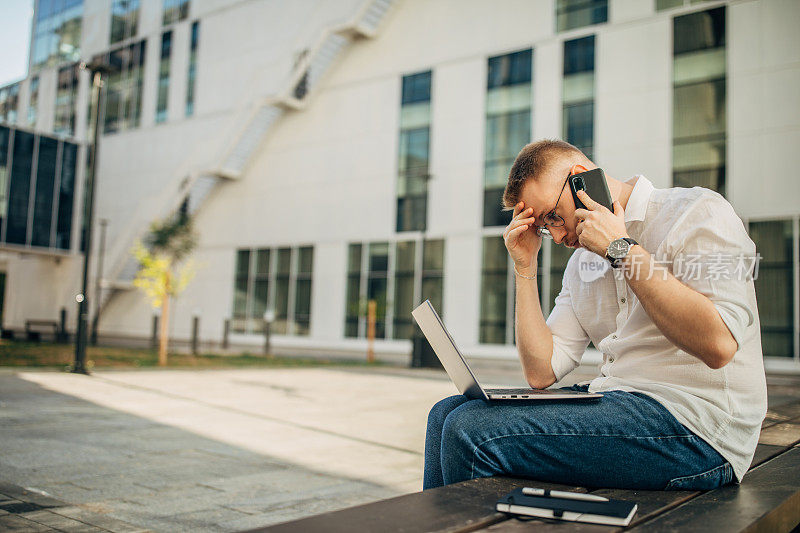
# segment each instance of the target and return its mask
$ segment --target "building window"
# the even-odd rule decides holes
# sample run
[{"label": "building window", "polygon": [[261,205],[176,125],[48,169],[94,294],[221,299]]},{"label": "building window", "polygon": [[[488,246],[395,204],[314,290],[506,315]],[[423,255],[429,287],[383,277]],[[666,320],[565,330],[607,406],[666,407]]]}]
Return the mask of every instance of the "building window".
[{"label": "building window", "polygon": [[111,17],[111,30],[109,42],[112,44],[135,37],[137,32],[139,13],[139,0],[112,0]]},{"label": "building window", "polygon": [[111,65],[111,71],[106,82],[104,128],[106,134],[138,127],[140,122],[142,89],[143,85],[143,67],[145,55],[145,41],[140,41],[117,49],[107,53],[100,60]]},{"label": "building window", "polygon": [[191,27],[191,34],[189,62],[187,81],[187,89],[185,115],[188,117],[194,114],[196,76],[197,64],[197,52],[199,36],[199,22],[194,22]]},{"label": "building window", "polygon": [[708,0],[656,0],[656,11],[660,11],[677,7],[688,6],[700,3],[710,1]]},{"label": "building window", "polygon": [[39,76],[35,76],[31,78],[29,88],[29,102],[27,112],[27,122],[29,126],[34,127],[37,121],[38,107],[39,81]]},{"label": "building window", "polygon": [[37,161],[35,179],[33,212],[30,242],[31,246],[51,247],[53,217],[54,197],[58,155],[58,140],[41,136],[38,140],[37,153]]},{"label": "building window", "polygon": [[725,195],[726,165],[726,81],[725,6],[674,18],[673,31],[673,185],[682,187],[703,186]]},{"label": "building window", "polygon": [[[513,263],[506,249],[502,235],[483,237],[483,247],[481,277],[479,332],[479,342],[489,344],[513,344],[515,340],[515,275],[513,271]],[[537,257],[537,289],[540,296],[540,304],[544,317],[548,316],[553,307],[555,299],[561,290],[564,270],[573,250],[545,239]]]},{"label": "building window", "polygon": [[74,62],[80,60],[80,47],[83,12],[83,0],[39,0],[35,16],[32,43],[32,68],[54,65],[63,62]]},{"label": "building window", "polygon": [[232,328],[234,332],[247,333],[264,333],[265,313],[271,311],[274,315],[275,320],[271,327],[271,332],[278,334],[308,336],[310,331],[311,309],[311,289],[313,273],[313,246],[283,248],[243,249],[237,251],[234,285],[233,314]]},{"label": "building window", "polygon": [[798,258],[793,252],[794,244],[793,223],[791,219],[764,221],[750,221],[749,226],[750,235],[755,243],[760,259],[756,273],[755,286],[761,330],[762,351],[764,356],[791,357],[796,356],[798,349],[795,345],[795,314],[799,312],[798,303],[795,299],[795,287],[798,277]]},{"label": "building window", "polygon": [[9,149],[11,138],[11,129],[0,125],[0,240],[5,241],[4,231],[8,210],[8,200],[7,195],[10,163],[9,158]]},{"label": "building window", "polygon": [[0,121],[12,125],[16,123],[18,116],[19,92],[19,83],[16,83],[0,88]]},{"label": "building window", "polygon": [[78,157],[78,144],[62,142],[60,161],[60,173],[56,190],[58,195],[55,235],[54,247],[65,250],[70,250],[73,206],[75,195],[75,188]]},{"label": "building window", "polygon": [[532,50],[528,49],[509,54],[488,58],[484,176],[483,226],[507,225],[511,218],[511,213],[502,211],[502,196],[507,180],[509,171],[518,153],[531,140],[532,64]]},{"label": "building window", "polygon": [[27,227],[31,189],[33,161],[35,154],[35,135],[18,130],[14,132],[13,141],[12,159],[10,166],[9,205],[5,238],[5,242],[22,245],[27,244]]},{"label": "building window", "polygon": [[54,133],[62,135],[73,136],[75,131],[75,113],[79,79],[79,64],[75,64],[58,69],[56,98],[54,112]]},{"label": "building window", "polygon": [[[74,192],[74,175],[78,144],[65,142],[55,137],[38,135],[0,126],[0,205],[0,241],[14,244],[40,247],[69,249]],[[8,189],[8,199],[2,196]]]},{"label": "building window", "polygon": [[562,93],[563,108],[562,113],[562,137],[568,142],[582,150],[589,159],[593,159],[594,129],[594,74],[595,52],[595,37],[594,35],[565,42],[564,47]]},{"label": "building window", "polygon": [[396,231],[426,230],[429,170],[431,99],[431,71],[403,76],[401,106],[397,193],[397,208]]},{"label": "building window", "polygon": [[345,337],[362,338],[367,336],[368,301],[376,300],[376,338],[389,339],[411,339],[413,331],[411,311],[418,302],[428,298],[441,314],[443,311],[444,241],[440,239],[423,239],[392,242],[350,243],[348,251],[348,261],[345,318]]},{"label": "building window", "polygon": [[188,17],[190,4],[189,0],[164,0],[163,7],[163,25],[167,25],[184,20]]},{"label": "building window", "polygon": [[167,117],[168,101],[170,70],[172,31],[167,31],[162,34],[158,84],[157,95],[157,104],[155,116],[155,121],[158,123],[166,121]]},{"label": "building window", "polygon": [[557,0],[556,5],[556,23],[557,31],[564,31],[600,23],[604,23],[608,21],[608,0]]}]

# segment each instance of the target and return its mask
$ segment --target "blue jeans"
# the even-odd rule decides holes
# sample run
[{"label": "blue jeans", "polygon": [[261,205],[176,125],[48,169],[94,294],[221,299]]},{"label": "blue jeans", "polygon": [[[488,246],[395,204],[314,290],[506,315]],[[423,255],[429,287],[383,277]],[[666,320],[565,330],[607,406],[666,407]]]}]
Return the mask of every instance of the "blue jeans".
[{"label": "blue jeans", "polygon": [[[479,477],[505,475],[576,486],[655,490],[703,490],[716,488],[733,481],[733,468],[716,450],[681,424],[657,401],[643,394],[621,391],[609,391],[598,401],[497,401],[471,400],[462,395],[452,396],[440,401],[431,409],[428,420],[425,448],[424,490]],[[586,391],[588,386],[575,386],[563,389]]]}]

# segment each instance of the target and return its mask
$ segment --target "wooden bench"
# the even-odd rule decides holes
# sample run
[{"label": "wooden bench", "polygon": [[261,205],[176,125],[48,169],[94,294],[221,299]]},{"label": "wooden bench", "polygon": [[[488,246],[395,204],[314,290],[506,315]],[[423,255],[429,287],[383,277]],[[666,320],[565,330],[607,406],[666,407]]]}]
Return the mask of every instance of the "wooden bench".
[{"label": "wooden bench", "polygon": [[[459,532],[476,531],[482,532],[561,531],[596,532],[625,531],[674,531],[775,532],[792,531],[800,522],[800,400],[770,409],[763,425],[760,439],[751,468],[741,483],[709,491],[654,491],[603,489],[594,490],[505,477],[477,479],[431,490],[406,495],[253,530],[272,533],[345,532],[412,532],[435,531]],[[638,511],[628,528],[542,519],[520,521],[494,510],[495,500],[515,488],[527,485],[591,493],[613,498],[634,501],[639,505]]]},{"label": "wooden bench", "polygon": [[35,328],[44,328],[48,329],[52,328],[54,340],[58,338],[59,332],[58,333],[59,326],[56,321],[52,320],[31,319],[25,321],[25,331],[27,340],[32,341],[37,341],[41,340],[41,332],[34,329]]}]

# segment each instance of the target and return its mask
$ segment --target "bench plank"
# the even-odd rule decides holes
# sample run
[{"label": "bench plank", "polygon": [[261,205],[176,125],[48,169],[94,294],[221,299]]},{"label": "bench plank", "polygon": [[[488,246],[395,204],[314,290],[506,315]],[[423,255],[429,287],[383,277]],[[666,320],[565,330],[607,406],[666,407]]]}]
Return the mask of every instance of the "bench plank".
[{"label": "bench plank", "polygon": [[676,509],[670,511],[631,530],[644,532],[675,531],[708,531],[711,524],[717,530],[733,532],[737,531],[758,532],[789,531],[800,522],[800,479],[797,474],[800,469],[800,448],[795,447],[750,471],[741,485],[730,485],[702,494]]},{"label": "bench plank", "polygon": [[[397,497],[252,530],[254,532],[284,533],[343,532],[397,532],[442,531],[455,532],[476,530],[507,519],[506,515],[496,512],[494,506],[497,499],[526,481],[521,479],[501,477],[470,480],[447,486]],[[560,490],[587,491],[581,488],[536,482],[537,486]]]}]

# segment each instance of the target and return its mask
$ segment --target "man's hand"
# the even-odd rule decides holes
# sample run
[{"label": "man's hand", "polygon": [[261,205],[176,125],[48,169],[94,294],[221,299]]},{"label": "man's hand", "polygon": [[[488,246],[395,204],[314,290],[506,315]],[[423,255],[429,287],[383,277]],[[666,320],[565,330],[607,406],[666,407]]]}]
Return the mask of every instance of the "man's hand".
[{"label": "man's hand", "polygon": [[530,268],[534,257],[538,252],[541,246],[542,237],[538,232],[535,227],[531,227],[535,221],[535,217],[531,216],[532,212],[532,208],[525,208],[524,202],[518,202],[514,208],[512,219],[503,234],[505,245],[515,264],[518,270],[522,271]]},{"label": "man's hand", "polygon": [[576,193],[587,209],[577,209],[575,213],[578,223],[576,229],[580,244],[591,251],[602,257],[606,256],[608,245],[614,240],[624,237],[629,237],[624,221],[624,211],[618,200],[613,203],[614,212],[591,199],[585,191],[581,190]]}]

